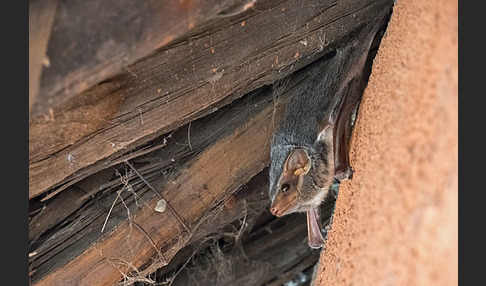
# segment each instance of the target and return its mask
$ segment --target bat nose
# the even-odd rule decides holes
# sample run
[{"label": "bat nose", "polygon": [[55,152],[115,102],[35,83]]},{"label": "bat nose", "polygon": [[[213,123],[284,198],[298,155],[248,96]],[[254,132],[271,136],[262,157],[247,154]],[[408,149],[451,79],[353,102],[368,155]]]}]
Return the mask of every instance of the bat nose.
[{"label": "bat nose", "polygon": [[278,217],[280,216],[278,213],[278,209],[274,207],[271,207],[270,212],[274,215]]}]

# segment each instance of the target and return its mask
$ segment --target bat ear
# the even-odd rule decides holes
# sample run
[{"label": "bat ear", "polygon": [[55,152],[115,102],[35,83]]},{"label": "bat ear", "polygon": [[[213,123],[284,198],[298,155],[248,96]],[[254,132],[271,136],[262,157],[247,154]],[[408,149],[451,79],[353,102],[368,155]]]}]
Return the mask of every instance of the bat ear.
[{"label": "bat ear", "polygon": [[285,171],[291,174],[298,176],[308,173],[309,169],[310,169],[311,161],[307,153],[304,149],[297,148],[297,149],[292,150],[290,154],[287,159],[285,166]]}]

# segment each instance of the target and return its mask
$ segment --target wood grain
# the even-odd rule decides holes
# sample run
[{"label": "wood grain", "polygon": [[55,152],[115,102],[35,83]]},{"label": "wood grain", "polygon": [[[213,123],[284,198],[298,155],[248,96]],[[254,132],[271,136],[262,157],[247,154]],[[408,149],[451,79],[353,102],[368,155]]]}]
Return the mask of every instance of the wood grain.
[{"label": "wood grain", "polygon": [[[29,31],[29,36],[41,37],[43,41],[49,41],[46,54],[51,64],[44,71],[38,85],[39,92],[38,97],[30,112],[31,118],[36,118],[48,112],[52,108],[96,84],[119,72],[132,63],[175,40],[195,27],[202,23],[210,20],[234,9],[244,12],[243,7],[248,1],[226,0],[180,0],[160,1],[133,0],[82,1],[76,0],[60,1],[55,17],[51,37],[46,37],[36,31]],[[38,27],[50,27],[48,22],[40,22]],[[50,2],[41,0],[35,2]]]},{"label": "wood grain", "polygon": [[[29,128],[29,145],[36,147],[29,150],[29,199],[49,191],[59,191],[93,173],[110,165],[115,159],[157,137],[212,112],[248,92],[285,76],[315,59],[318,53],[328,51],[334,44],[348,35],[352,30],[373,20],[374,15],[388,6],[390,1],[365,1],[358,3],[351,1],[316,3],[304,7],[293,1],[268,1],[258,9],[249,11],[241,18],[229,19],[223,18],[200,27],[193,36],[129,66],[127,71],[99,86],[95,86],[84,95],[72,99],[53,113],[54,120],[39,119],[31,121]],[[87,112],[86,106],[99,112]]]},{"label": "wood grain", "polygon": [[46,52],[54,20],[58,1],[56,0],[34,0],[29,2],[29,113],[31,111],[39,89],[40,81],[43,67],[50,66],[50,62],[46,57]]},{"label": "wood grain", "polygon": [[[204,152],[179,173],[180,174],[165,186],[163,192],[167,201],[177,210],[178,214],[192,226],[196,225],[208,210],[227,198],[229,194],[259,172],[268,164],[269,156],[269,143],[272,133],[271,123],[274,109],[270,107],[255,116],[246,125],[239,128],[231,135],[215,143],[213,147]],[[163,213],[158,213],[149,207],[140,210],[132,220],[139,224],[153,241],[155,248],[143,233],[132,228],[128,222],[123,223],[102,239],[96,242],[82,253],[61,268],[44,277],[33,285],[101,285],[114,284],[122,278],[121,273],[128,272],[127,263],[135,267],[139,267],[157,253],[158,249],[163,249],[160,261],[169,261],[183,244],[178,246],[177,236],[183,241],[190,239],[189,233],[185,232],[178,222],[174,215],[167,211]],[[159,197],[147,202],[148,206],[155,207]]]},{"label": "wood grain", "polygon": [[[28,259],[33,285],[110,285],[162,270],[180,250],[223,225],[241,217],[243,209],[241,187],[267,167],[269,162],[270,139],[282,113],[284,105],[292,90],[306,78],[305,66],[340,44],[359,27],[372,21],[379,12],[390,8],[391,1],[342,1],[310,2],[309,6],[293,1],[274,1],[262,2],[243,12],[236,2],[220,11],[216,19],[197,25],[168,46],[127,66],[126,70],[94,86],[88,86],[58,104],[49,115],[31,120],[29,126],[29,197],[33,203],[45,205],[29,223],[30,251],[37,253]],[[262,240],[253,246],[255,257],[260,254],[270,259],[272,249],[279,248],[270,241]],[[294,266],[282,256],[275,271],[297,270],[313,261]],[[155,189],[156,195],[125,163],[128,159]],[[154,210],[162,195],[176,213],[168,209],[161,213]],[[262,273],[256,279],[270,283],[280,283],[268,273]],[[181,225],[178,216],[189,226],[189,231]],[[245,282],[245,273],[238,273],[240,282]],[[297,71],[289,80],[279,80]]]}]

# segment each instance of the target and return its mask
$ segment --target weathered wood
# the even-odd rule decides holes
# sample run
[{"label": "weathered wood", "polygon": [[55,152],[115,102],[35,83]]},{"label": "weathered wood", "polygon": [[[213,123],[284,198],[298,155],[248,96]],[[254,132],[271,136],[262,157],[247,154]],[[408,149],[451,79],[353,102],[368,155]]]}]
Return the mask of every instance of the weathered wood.
[{"label": "weathered wood", "polygon": [[333,45],[348,35],[350,31],[373,20],[378,13],[391,6],[390,0],[354,2],[356,1],[329,2],[311,1],[304,6],[294,1],[274,1],[256,4],[256,9],[250,9],[241,17],[219,18],[199,28],[188,38],[128,67],[127,71],[67,102],[54,111],[52,117],[41,118],[31,121],[29,127],[29,197],[32,198],[50,190],[59,191],[104,168],[119,163],[118,159],[128,152],[132,152],[154,138],[210,113],[253,89],[281,78],[315,59],[318,52],[328,51]]},{"label": "weathered wood", "polygon": [[[268,164],[269,142],[273,130],[272,121],[278,122],[284,100],[274,107],[271,93],[263,110],[251,115],[250,119],[232,133],[217,142],[185,166],[166,183],[162,192],[166,199],[178,212],[181,217],[192,227],[196,226],[203,216],[231,195],[237,189]],[[121,273],[127,271],[126,262],[138,268],[162,248],[158,262],[168,261],[191,237],[183,228],[173,214],[167,211],[161,214],[152,210],[159,198],[146,200],[146,206],[137,211],[132,220],[144,229],[145,233],[132,228],[130,223],[125,222],[119,225],[111,232],[93,244],[78,256],[62,267],[50,273],[35,284],[40,285],[79,284],[79,285],[112,284],[121,279]],[[154,241],[148,240],[146,234]]]},{"label": "weathered wood", "polygon": [[46,59],[46,51],[51,32],[58,1],[56,0],[33,0],[29,2],[29,113],[31,110],[34,102],[37,95],[43,66],[50,66],[50,62]]},{"label": "weathered wood", "polygon": [[[165,213],[159,214],[151,208],[142,208],[132,220],[142,227],[151,239],[147,239],[142,232],[133,231],[129,223],[124,223],[120,225],[104,239],[96,243],[62,268],[43,278],[35,285],[79,285],[112,284],[120,279],[120,275],[126,271],[130,266],[139,267],[161,249],[160,262],[165,263],[175,254],[174,248],[170,246],[172,239],[178,236],[184,241],[190,239],[190,234],[184,231],[173,214]],[[271,109],[264,114],[259,114],[255,121],[249,123],[253,128],[245,130],[237,130],[235,134],[226,139],[219,142],[211,149],[204,153],[175,179],[167,185],[164,191],[166,198],[186,221],[191,225],[195,225],[202,216],[212,206],[223,200],[225,191],[232,190],[243,184],[248,178],[248,174],[253,175],[265,166],[265,157],[268,152],[260,143],[249,146],[242,142],[253,139],[268,143],[269,133],[256,134],[250,130],[258,130],[265,129],[265,122],[271,115]],[[155,198],[147,202],[148,206],[155,206],[159,199]],[[239,148],[230,147],[229,144],[236,144]],[[210,167],[219,166],[216,170]]]},{"label": "weathered wood", "polygon": [[[151,162],[161,168],[173,159],[172,155],[185,157],[183,150],[192,149],[188,138],[193,138],[195,157],[176,171],[173,178],[164,181],[163,193],[165,197],[174,207],[180,214],[189,225],[201,223],[207,215],[215,211],[214,207],[229,198],[236,189],[268,164],[269,141],[278,122],[286,99],[292,91],[307,75],[306,68],[296,74],[289,80],[284,81],[283,86],[277,85],[278,92],[282,92],[277,103],[274,91],[267,88],[253,93],[236,103],[211,115],[209,120],[204,118],[194,122],[195,129],[193,137],[185,130],[174,132],[174,139],[180,140],[182,134],[187,141],[175,141],[172,148],[168,145],[136,160],[140,163]],[[93,237],[93,229],[100,229],[105,211],[98,208],[88,212],[81,208],[79,212],[86,215],[93,213],[92,218],[69,219],[64,230],[55,231],[51,239],[39,249],[34,249],[39,255],[32,260],[31,267],[50,261],[39,274],[46,276],[36,278],[33,282],[42,285],[67,280],[71,283],[95,283],[85,277],[95,277],[92,271],[102,271],[112,282],[120,278],[120,272],[129,274],[126,261],[138,269],[160,249],[158,261],[147,268],[153,271],[165,264],[177,251],[188,243],[212,230],[223,221],[215,220],[216,224],[196,231],[190,236],[181,226],[173,215],[154,218],[161,215],[152,210],[159,197],[148,196],[141,190],[138,196],[146,202],[141,208],[129,208],[135,213],[130,224],[125,222],[117,226],[118,221],[109,228],[112,232],[100,238],[99,234]],[[203,129],[220,130],[218,124],[229,128],[220,135],[207,137],[208,132]],[[90,240],[93,244],[86,249],[73,249],[73,239],[85,245]],[[104,199],[104,205],[113,200],[116,193]],[[49,252],[45,250],[48,243],[54,245]],[[133,199],[123,205],[135,206]],[[217,142],[204,149],[203,145],[210,142]],[[123,212],[124,207],[120,204],[117,213]],[[134,224],[145,231],[135,231]],[[62,254],[68,258],[61,259],[55,256]],[[235,199],[245,199],[244,193]],[[40,215],[50,216],[47,210]],[[59,203],[62,196],[53,201]],[[175,157],[177,161],[184,162],[181,158]],[[91,270],[88,265],[97,265]],[[174,152],[177,146],[181,151]],[[83,201],[82,195],[77,201]],[[266,196],[262,189],[261,195]],[[37,216],[34,220],[41,221]]]},{"label": "weathered wood", "polygon": [[[278,219],[269,214],[267,205],[261,217],[270,217],[269,221],[238,238],[241,243],[236,243],[234,237],[222,234],[220,239],[225,240],[225,245],[221,247],[213,244],[208,249],[204,249],[195,255],[193,260],[175,277],[161,277],[159,283],[174,278],[173,285],[191,285],[196,281],[201,285],[281,285],[291,280],[297,273],[301,272],[315,264],[319,258],[320,250],[315,250],[308,247],[307,242],[306,219],[304,214],[295,214]],[[326,203],[322,205],[322,214],[324,226],[328,223],[335,201],[333,196],[329,196]]]},{"label": "weathered wood", "polygon": [[[44,68],[40,83],[31,81],[32,88],[40,90],[30,115],[35,118],[68,99],[89,87],[106,79],[135,61],[174,41],[198,25],[217,17],[223,17],[228,13],[241,13],[250,8],[248,1],[236,0],[163,1],[129,0],[81,1],[73,0],[60,1],[57,12],[53,18],[54,22],[51,36],[39,33],[43,28],[51,30],[49,22],[38,22],[38,30],[29,30],[29,37],[33,36],[49,42],[47,50],[47,58],[50,64]],[[29,3],[31,7],[34,2],[54,2],[46,0],[36,0]],[[43,47],[36,47],[45,52]],[[40,9],[35,7],[35,12]]]},{"label": "weathered wood", "polygon": [[239,236],[241,240],[248,236],[254,229],[256,222],[262,218],[262,213],[267,212],[270,201],[267,194],[268,188],[268,169],[266,169],[254,177],[242,188],[225,203],[224,206],[215,217],[213,217],[206,223],[204,228],[200,228],[188,245],[180,250],[167,266],[160,268],[150,276],[160,282],[166,280],[172,280],[177,276],[176,272],[182,270],[183,266],[188,264],[192,258],[199,255],[204,252],[210,242],[223,238],[234,237]]},{"label": "weathered wood", "polygon": [[[139,203],[143,206],[143,202],[153,196],[153,192],[148,192],[147,188],[135,174],[125,171],[127,167],[120,164],[113,169],[109,168],[86,179],[69,188],[56,197],[48,201],[41,213],[35,216],[31,221],[30,236],[32,240],[49,228],[56,222],[62,221],[65,226],[58,230],[53,229],[30,247],[39,253],[32,262],[30,266],[36,269],[36,276],[41,275],[47,269],[55,268],[53,264],[61,264],[68,261],[81,252],[86,247],[86,243],[92,243],[101,236],[100,230],[109,208],[117,195],[113,191],[122,189],[128,180],[131,188],[137,195]],[[133,160],[134,164],[147,181],[159,190],[170,175],[183,167],[190,157],[194,157],[216,142],[229,135],[239,126],[244,126],[253,115],[259,113],[266,107],[271,106],[274,99],[266,87],[266,92],[255,92],[221,110],[197,121],[191,122],[192,133],[187,125],[158,140],[153,141],[150,146],[159,148]],[[62,232],[62,228],[68,228],[75,223],[77,227],[76,233],[83,237],[83,242],[75,241],[67,242],[73,230],[69,232]],[[122,220],[126,219],[126,210],[119,199],[111,213],[122,217]],[[129,194],[121,197],[133,213],[137,212],[136,200],[131,199],[130,192],[123,192]],[[121,221],[112,215],[106,226],[106,232]],[[57,238],[46,241],[46,235]],[[62,245],[64,249],[53,250],[58,245]],[[71,217],[67,215],[78,212],[77,216]],[[70,201],[62,199],[70,194]],[[86,204],[86,200],[91,198],[91,203]],[[64,206],[63,212],[57,211]],[[76,217],[85,216],[82,220]],[[62,250],[70,248],[69,252]]]},{"label": "weathered wood", "polygon": [[297,263],[290,269],[285,270],[283,275],[282,275],[275,280],[265,284],[267,286],[276,286],[292,284],[296,284],[301,286],[312,285],[312,281],[314,273],[314,267],[316,263],[315,258],[316,255],[312,255]]},{"label": "weathered wood", "polygon": [[[269,146],[274,127],[278,124],[286,100],[291,92],[308,75],[305,68],[277,88],[281,94],[276,102],[275,91],[268,88],[255,92],[233,104],[209,116],[194,122],[195,131],[192,136],[182,129],[174,139],[178,139],[181,134],[188,141],[181,141],[146,155],[144,160],[152,163],[140,168],[148,171],[147,166],[153,165],[162,168],[176,156],[188,156],[182,150],[190,150],[189,135],[193,138],[194,148],[193,159],[176,169],[173,175],[164,179],[160,188],[165,198],[191,227],[202,223],[218,210],[215,206],[226,200],[241,186],[268,164]],[[133,215],[131,222],[113,223],[108,229],[112,231],[104,236],[100,236],[99,230],[107,211],[96,207],[90,211],[83,206],[79,211],[83,217],[75,218],[68,217],[59,230],[55,230],[51,237],[38,247],[31,250],[39,253],[31,259],[32,270],[42,270],[35,273],[33,282],[40,285],[55,285],[60,281],[76,283],[101,283],[86,277],[96,277],[97,271],[102,271],[105,279],[112,282],[120,279],[120,271],[127,274],[126,261],[137,268],[148,262],[157,252],[159,261],[154,263],[155,269],[164,265],[180,249],[198,237],[208,233],[216,226],[206,227],[200,232],[196,229],[192,235],[183,229],[174,215],[167,211],[161,215],[152,209],[160,198],[147,195],[147,191],[133,185],[133,190],[139,190],[139,198],[145,202],[140,208],[136,208],[133,197],[125,195],[126,203],[119,203],[117,213],[126,212],[127,205]],[[105,206],[114,200],[115,192],[102,200]],[[204,128],[210,128],[215,135],[207,132]],[[50,217],[49,210],[41,214]],[[139,164],[144,162],[143,157],[138,160]],[[236,196],[236,200],[245,199],[240,196]],[[217,130],[224,130],[226,126],[226,130],[218,134]],[[98,235],[92,234],[98,228]],[[84,245],[86,249],[80,248],[79,244]],[[177,161],[185,162],[177,157]],[[266,192],[260,193],[266,197]],[[217,226],[221,221],[215,221]],[[91,240],[90,247],[86,246]],[[118,264],[121,260],[126,263]]]},{"label": "weathered wood", "polygon": [[[127,74],[111,79],[66,103],[59,114],[44,119],[53,133],[59,132],[52,119],[58,123],[63,116],[67,127],[71,126],[73,116],[82,111],[86,113],[78,123],[93,116],[94,108],[99,114],[85,133],[81,132],[71,150],[62,139],[48,151],[57,155],[69,149],[66,157],[72,169],[67,171],[68,177],[56,183],[56,192],[66,188],[59,196],[48,199],[46,207],[31,219],[29,239],[31,244],[30,266],[32,282],[38,285],[74,285],[113,284],[125,277],[126,281],[144,277],[167,264],[179,250],[205,236],[217,231],[218,227],[241,217],[247,199],[253,195],[257,200],[256,205],[262,208],[266,200],[256,194],[257,188],[236,193],[242,185],[268,165],[269,140],[279,119],[289,91],[282,94],[277,101],[270,88],[263,87],[238,100],[242,93],[287,74],[325,53],[329,46],[321,48],[316,48],[304,58],[296,59],[279,74],[257,69],[260,79],[245,81],[236,84],[226,79],[220,91],[230,93],[213,101],[216,94],[203,94],[196,90],[188,91],[164,75],[156,75],[149,70],[162,65],[151,65],[148,57],[133,67],[145,81],[138,81]],[[143,130],[132,144],[108,154],[101,149],[101,159],[88,163],[72,152],[77,144],[97,143],[91,139],[115,128],[121,133],[125,123],[134,121],[143,129],[149,126],[151,131]],[[180,98],[170,99],[179,104],[170,105],[187,117],[168,116],[169,123],[157,118],[155,111],[167,110],[168,106],[158,103],[159,98],[148,96],[148,102],[141,95],[154,83],[147,83],[152,77],[157,84],[164,82],[179,93]],[[291,272],[301,271],[306,263],[297,255],[293,257],[302,263],[290,265],[290,260],[281,259],[282,264],[272,269],[275,273],[287,270],[287,275],[277,277],[262,272],[258,279],[267,283],[278,283],[291,276]],[[266,251],[273,247],[270,240],[261,240],[253,254],[273,259]],[[173,213],[168,209],[161,214],[153,210],[161,194],[178,213]],[[248,236],[249,246],[263,234],[265,223],[254,222],[254,233]],[[292,76],[291,81],[284,81],[284,89],[291,89],[305,77],[305,69]],[[156,188],[157,196],[124,162],[125,158],[129,160],[150,184]],[[146,112],[138,112],[135,119],[119,114],[120,110],[130,110],[138,106],[148,107]],[[337,44],[354,31],[345,27],[339,37],[332,41],[332,45]],[[202,108],[197,107],[202,101],[186,102],[192,93],[204,97]],[[148,114],[165,127],[146,124]],[[235,273],[241,283],[249,281],[248,273]],[[128,138],[138,131],[134,125],[122,135]],[[98,145],[93,145],[86,156],[96,154]],[[193,104],[197,112],[186,111],[184,105]],[[355,28],[372,20],[358,17],[360,21]],[[219,80],[211,83],[213,93],[224,75]],[[134,90],[133,97],[124,98],[125,93]],[[182,42],[170,48],[177,49],[186,45]],[[178,217],[190,228],[185,229]],[[58,166],[43,175],[50,175]],[[267,185],[257,187],[263,192]],[[151,58],[156,61],[160,53]],[[191,83],[189,89],[198,86]],[[85,166],[76,169],[78,163]],[[390,7],[381,2],[382,7]]]},{"label": "weathered wood", "polygon": [[[223,253],[215,253],[214,248],[209,250],[207,254],[192,262],[174,281],[173,285],[189,285],[194,284],[196,280],[202,285],[261,285],[275,277],[277,273],[281,273],[300,261],[299,257],[307,257],[312,256],[314,264],[318,259],[320,251],[314,251],[307,246],[306,237],[306,224],[305,217],[299,215],[295,215],[282,221],[273,220],[266,228],[267,233],[256,239],[241,249],[237,249],[239,246],[233,243],[221,250],[215,249]],[[240,252],[235,255],[230,252],[235,249]],[[227,266],[222,269],[218,269],[222,265]]]},{"label": "weathered wood", "polygon": [[[163,184],[165,179],[187,162],[188,158],[195,156],[219,140],[232,133],[236,127],[244,125],[255,114],[259,113],[266,107],[273,104],[274,99],[269,88],[266,87],[252,93],[220,110],[200,120],[194,121],[178,130],[151,142],[146,148],[154,150],[144,156],[138,157],[132,161],[143,176],[159,190],[159,185]],[[119,164],[113,168],[108,168],[76,184],[74,192],[69,188],[65,191],[80,198],[73,198],[72,202],[62,210],[73,214],[73,208],[79,209],[83,207],[82,213],[88,217],[77,224],[86,228],[97,219],[93,216],[99,213],[99,202],[108,209],[114,198],[112,194],[110,198],[105,195],[122,188],[125,180],[130,180],[130,184],[134,192],[143,199],[145,190],[141,189],[142,183],[135,175],[125,171],[123,164]],[[63,204],[57,201],[63,201],[64,191],[59,196],[49,200],[43,211],[34,217],[31,223],[31,236],[35,237],[34,233],[41,233],[52,224],[52,219],[59,221],[70,219],[57,211]],[[97,204],[89,206],[83,206],[84,202],[91,196],[96,196]],[[120,203],[114,208],[113,213],[118,213],[121,207],[122,215],[126,216],[125,208]],[[42,264],[42,259],[37,258],[33,265],[39,270],[38,264]],[[45,245],[43,253],[50,252],[49,246]],[[66,239],[61,235],[55,234],[59,241]],[[80,233],[84,236],[91,236],[83,229]],[[80,193],[77,189],[83,189],[85,193]],[[291,83],[286,84],[287,89],[291,87]],[[126,204],[130,207],[129,202],[124,198]],[[43,244],[52,244],[52,240]],[[97,233],[99,237],[101,225]],[[121,174],[117,175],[118,169]],[[83,242],[87,242],[85,237]]]}]

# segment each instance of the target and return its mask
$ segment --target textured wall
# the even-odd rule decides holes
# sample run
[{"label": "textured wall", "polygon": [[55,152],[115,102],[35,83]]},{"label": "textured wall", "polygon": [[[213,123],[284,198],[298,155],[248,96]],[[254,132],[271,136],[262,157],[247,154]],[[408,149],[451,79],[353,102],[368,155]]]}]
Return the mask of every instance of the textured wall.
[{"label": "textured wall", "polygon": [[353,137],[351,162],[356,172],[352,181],[343,182],[337,203],[333,228],[330,234],[326,250],[322,253],[315,285],[456,285],[458,280],[458,219],[458,166],[458,2],[453,0],[442,1],[398,0],[386,33],[374,62],[372,74],[361,105]]}]

